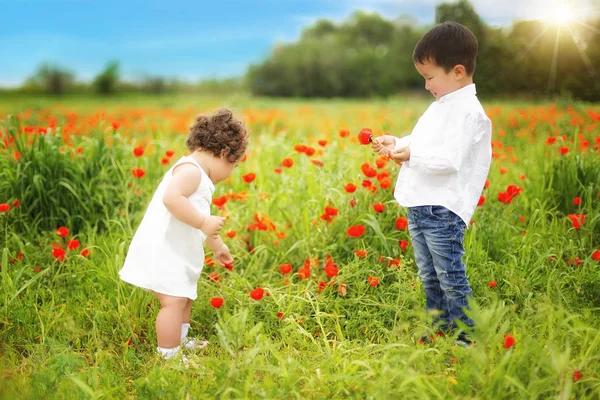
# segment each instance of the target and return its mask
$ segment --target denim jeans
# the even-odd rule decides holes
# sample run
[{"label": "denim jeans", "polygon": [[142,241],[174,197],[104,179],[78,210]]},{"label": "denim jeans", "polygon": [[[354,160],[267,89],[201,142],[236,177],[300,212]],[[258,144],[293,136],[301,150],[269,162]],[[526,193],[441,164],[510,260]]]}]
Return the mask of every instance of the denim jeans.
[{"label": "denim jeans", "polygon": [[435,319],[434,324],[441,324],[440,329],[451,329],[456,327],[455,321],[459,320],[468,326],[473,326],[473,321],[465,315],[464,309],[468,307],[467,299],[473,295],[466,276],[466,269],[462,259],[464,252],[464,231],[466,226],[462,219],[453,212],[442,206],[420,206],[408,208],[408,226],[420,278],[426,294],[426,311],[437,310],[441,311],[441,315]]}]

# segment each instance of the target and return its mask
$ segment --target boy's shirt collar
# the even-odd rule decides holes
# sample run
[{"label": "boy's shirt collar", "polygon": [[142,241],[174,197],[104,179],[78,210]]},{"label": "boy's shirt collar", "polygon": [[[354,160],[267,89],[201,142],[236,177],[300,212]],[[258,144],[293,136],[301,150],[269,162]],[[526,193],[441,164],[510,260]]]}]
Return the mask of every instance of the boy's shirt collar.
[{"label": "boy's shirt collar", "polygon": [[472,95],[476,95],[476,88],[474,82],[473,84],[469,84],[461,88],[447,94],[441,97],[438,101],[439,103],[443,103],[461,98],[467,96]]}]

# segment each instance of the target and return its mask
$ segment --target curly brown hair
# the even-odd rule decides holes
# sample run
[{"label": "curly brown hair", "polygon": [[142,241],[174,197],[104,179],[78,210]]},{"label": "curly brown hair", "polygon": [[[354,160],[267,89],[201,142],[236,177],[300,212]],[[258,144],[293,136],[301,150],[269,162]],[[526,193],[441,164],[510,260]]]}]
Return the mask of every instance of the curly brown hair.
[{"label": "curly brown hair", "polygon": [[187,148],[192,152],[199,149],[212,153],[216,157],[225,156],[229,162],[234,163],[238,161],[244,156],[248,143],[248,133],[244,123],[240,120],[234,117],[232,111],[226,108],[221,108],[208,115],[202,114],[197,116],[195,121],[191,126],[185,143]]}]

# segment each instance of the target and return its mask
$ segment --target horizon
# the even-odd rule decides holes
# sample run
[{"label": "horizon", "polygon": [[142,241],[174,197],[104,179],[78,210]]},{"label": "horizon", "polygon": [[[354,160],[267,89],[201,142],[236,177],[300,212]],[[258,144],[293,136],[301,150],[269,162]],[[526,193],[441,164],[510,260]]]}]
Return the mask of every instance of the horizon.
[{"label": "horizon", "polygon": [[[73,72],[77,82],[89,82],[104,69],[108,61],[119,61],[122,81],[138,81],[144,77],[160,77],[179,80],[185,83],[197,83],[204,80],[242,77],[250,65],[264,60],[276,43],[290,43],[298,40],[303,29],[314,24],[319,19],[327,19],[340,24],[356,11],[376,13],[389,20],[410,16],[419,27],[434,23],[435,5],[449,1],[425,0],[327,0],[323,1],[289,0],[256,0],[237,6],[235,1],[225,0],[219,4],[209,3],[200,8],[188,0],[167,4],[157,1],[144,2],[137,0],[120,3],[110,0],[98,4],[87,0],[17,0],[10,2],[0,0],[4,16],[0,29],[0,49],[11,56],[12,62],[0,63],[0,88],[15,88],[21,86],[42,63],[56,64]],[[540,0],[529,0],[523,5],[517,0],[509,0],[499,4],[491,0],[471,0],[475,10],[485,23],[491,26],[509,27],[516,20],[540,19],[548,3]],[[598,14],[597,0],[574,0],[568,2],[572,10],[580,15]],[[566,3],[559,0],[549,2],[555,5]],[[90,15],[94,16],[94,22],[90,24]]]}]

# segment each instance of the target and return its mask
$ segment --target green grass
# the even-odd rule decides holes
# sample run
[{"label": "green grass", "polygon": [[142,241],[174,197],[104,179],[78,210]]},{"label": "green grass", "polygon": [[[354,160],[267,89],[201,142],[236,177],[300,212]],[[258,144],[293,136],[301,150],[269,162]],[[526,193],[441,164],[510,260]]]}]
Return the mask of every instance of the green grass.
[{"label": "green grass", "polygon": [[[478,209],[465,239],[467,271],[475,297],[470,314],[476,323],[475,346],[468,349],[452,346],[452,337],[436,337],[432,346],[417,345],[418,336],[429,331],[423,297],[410,246],[403,253],[397,241],[410,239],[407,231],[394,229],[396,217],[407,213],[397,206],[389,188],[372,194],[362,187],[361,163],[376,160],[368,149],[351,140],[363,126],[400,134],[409,131],[427,104],[420,101],[285,101],[247,98],[138,98],[94,99],[65,99],[59,106],[54,99],[25,99],[0,102],[2,143],[8,131],[15,141],[7,150],[0,143],[0,203],[22,202],[0,216],[1,287],[0,296],[0,398],[368,398],[597,399],[600,395],[600,265],[591,255],[600,248],[600,155],[596,143],[600,130],[586,112],[596,106],[557,104],[553,115],[551,104],[497,103],[484,104],[494,123],[495,152],[485,204]],[[118,276],[131,239],[152,194],[168,166],[159,162],[168,148],[176,152],[169,165],[184,153],[183,136],[193,114],[222,105],[230,106],[245,116],[251,131],[251,152],[229,181],[218,185],[215,196],[247,192],[246,200],[229,200],[221,214],[229,216],[223,232],[237,231],[235,239],[225,238],[236,260],[233,272],[218,266],[205,266],[192,312],[192,335],[208,338],[212,345],[193,359],[195,367],[187,369],[157,358],[154,321],[159,305],[150,294],[121,282]],[[50,130],[45,136],[20,133],[19,126],[45,125],[53,117],[57,127],[72,129],[69,139]],[[248,231],[256,213],[266,214],[276,226],[275,232]],[[524,188],[511,204],[500,203],[496,196],[511,183]],[[61,263],[52,256],[53,245],[65,248],[68,238],[81,241]],[[329,279],[321,269],[328,254],[336,261],[340,275]],[[319,259],[308,280],[295,275],[306,259]],[[301,142],[324,151],[311,157],[296,153],[292,147]],[[346,228],[361,222],[368,230],[360,239],[348,238]],[[331,224],[319,218],[326,204],[339,209]],[[567,214],[586,214],[584,226],[575,231]],[[269,294],[259,301],[251,300],[249,291],[262,286]],[[284,157],[292,157],[295,166],[275,174]],[[226,299],[223,308],[216,310],[208,302],[217,295]],[[291,262],[294,272],[283,278],[278,265]],[[546,145],[547,136],[566,135],[567,141]],[[71,229],[65,240],[53,231],[63,224]],[[255,171],[257,180],[245,185],[240,175]],[[147,149],[141,158],[134,157],[131,150],[140,143]],[[132,176],[131,168],[145,168],[146,174],[140,180]],[[515,346],[503,348],[506,333],[515,337]],[[383,170],[389,170],[394,183],[399,169],[390,163]],[[385,212],[374,214],[372,203],[385,203]],[[343,186],[351,181],[360,187],[348,195]],[[400,258],[400,268],[387,266],[387,259]],[[220,274],[219,284],[207,279],[211,271]],[[370,275],[380,278],[378,287],[368,285]],[[350,128],[351,137],[340,138],[338,131]],[[354,250],[368,250],[366,258],[356,257]],[[561,157],[558,148],[567,145],[570,153]],[[581,139],[591,142],[587,151],[580,148]],[[319,282],[336,282],[319,291]],[[323,167],[313,165],[310,159],[322,160]],[[581,205],[574,205],[572,197],[582,197]],[[319,138],[329,141],[324,148],[317,144]],[[120,126],[116,133],[111,124],[117,120]],[[574,381],[575,369],[584,376]],[[90,257],[79,254],[86,247]]]}]

